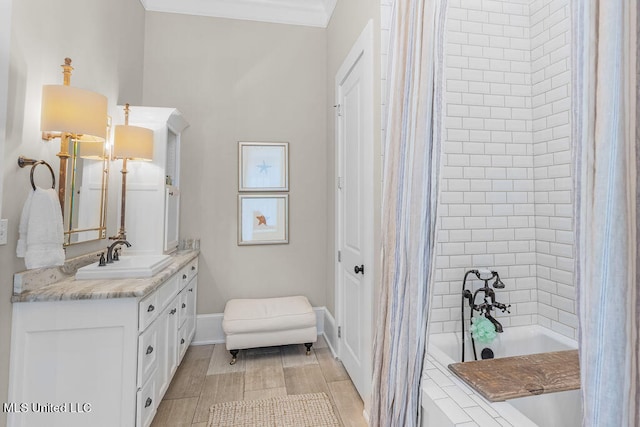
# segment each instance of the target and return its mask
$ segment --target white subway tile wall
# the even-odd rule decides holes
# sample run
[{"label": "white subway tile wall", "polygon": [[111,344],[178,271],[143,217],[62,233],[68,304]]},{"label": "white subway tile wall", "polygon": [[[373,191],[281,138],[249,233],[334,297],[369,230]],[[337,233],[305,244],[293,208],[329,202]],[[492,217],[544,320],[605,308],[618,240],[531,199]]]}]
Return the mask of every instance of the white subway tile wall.
[{"label": "white subway tile wall", "polygon": [[[469,268],[488,267],[499,271],[506,288],[497,292],[498,301],[511,304],[511,313],[498,315],[504,326],[539,323],[572,338],[576,337],[575,299],[572,285],[573,253],[570,133],[569,113],[570,103],[569,0],[504,1],[496,0],[449,0],[445,76],[446,80],[444,165],[437,251],[436,280],[432,304],[431,333],[460,331],[460,301],[462,278]],[[470,285],[477,288],[482,284],[476,281]]]},{"label": "white subway tile wall", "polygon": [[[441,313],[438,317],[431,316],[431,333],[460,331],[461,285],[465,272],[471,268],[488,267],[499,272],[507,288],[497,291],[497,300],[511,305],[510,314],[497,313],[503,326],[534,324],[537,319],[535,204],[531,55],[530,15],[529,2],[489,0],[450,0],[449,5],[445,51],[446,117],[440,220],[441,231],[437,245],[438,263],[435,278],[434,294],[441,298],[434,299],[433,308]],[[483,283],[475,281],[467,284],[475,289]]]},{"label": "white subway tile wall", "polygon": [[531,56],[534,170],[537,267],[538,323],[572,338],[577,338],[577,321],[574,284],[573,280],[574,248],[570,137],[570,19],[569,0],[535,0],[530,4],[531,20]]},{"label": "white subway tile wall", "polygon": [[[507,288],[497,291],[498,301],[511,304],[511,313],[497,316],[505,327],[512,325],[540,324],[575,339],[577,323],[573,282],[573,248],[570,134],[570,25],[569,0],[449,0],[445,54],[445,134],[435,280],[430,315],[431,333],[460,331],[460,301],[462,278],[469,268],[488,267],[498,271]],[[382,140],[384,145],[386,119],[387,61],[392,13],[392,0],[381,0]],[[482,285],[476,281],[471,283],[472,288]]]}]

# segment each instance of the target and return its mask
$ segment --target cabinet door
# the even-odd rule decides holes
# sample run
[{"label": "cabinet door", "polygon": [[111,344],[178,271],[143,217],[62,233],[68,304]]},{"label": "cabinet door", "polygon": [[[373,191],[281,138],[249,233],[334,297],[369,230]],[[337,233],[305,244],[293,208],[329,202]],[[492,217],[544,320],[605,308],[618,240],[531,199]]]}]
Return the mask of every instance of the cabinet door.
[{"label": "cabinet door", "polygon": [[181,290],[177,298],[179,299],[178,308],[178,328],[182,328],[186,321],[188,316],[187,303],[187,294],[188,292],[186,286],[185,289]]},{"label": "cabinet door", "polygon": [[174,250],[178,247],[179,223],[179,191],[176,187],[170,186],[165,187],[165,209],[164,252],[170,252]]},{"label": "cabinet door", "polygon": [[196,274],[186,288],[187,311],[186,318],[187,316],[186,324],[187,332],[188,342],[189,344],[195,335],[196,317],[197,284],[198,280],[197,275]]},{"label": "cabinet door", "polygon": [[136,427],[149,427],[155,415],[160,400],[157,396],[157,392],[155,378],[151,377],[146,383],[136,394],[137,412],[137,416]]},{"label": "cabinet door", "polygon": [[138,345],[138,374],[137,383],[139,387],[146,383],[152,374],[156,370],[159,365],[159,360],[162,347],[162,322],[159,318],[139,336]]},{"label": "cabinet door", "polygon": [[7,414],[9,426],[18,427],[134,427],[136,420],[136,384],[138,337],[137,299],[131,298],[13,303],[13,312],[10,380],[8,402],[67,404],[67,412],[15,412]]},{"label": "cabinet door", "polygon": [[182,363],[181,362],[189,346],[186,323],[184,327],[179,328],[178,335],[178,363]]},{"label": "cabinet door", "polygon": [[165,309],[158,320],[159,324],[159,356],[157,384],[160,399],[163,397],[177,368],[178,348],[178,297],[176,296]]}]

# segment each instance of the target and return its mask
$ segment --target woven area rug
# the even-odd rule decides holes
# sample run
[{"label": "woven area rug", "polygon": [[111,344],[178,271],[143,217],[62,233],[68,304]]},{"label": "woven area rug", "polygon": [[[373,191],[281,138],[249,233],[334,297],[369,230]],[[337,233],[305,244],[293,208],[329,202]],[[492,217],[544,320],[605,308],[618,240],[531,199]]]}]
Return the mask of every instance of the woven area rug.
[{"label": "woven area rug", "polygon": [[242,401],[227,402],[214,405],[210,408],[208,427],[251,427],[255,426],[266,427],[328,427],[341,426],[334,412],[328,396],[324,393],[281,396],[262,400]]}]

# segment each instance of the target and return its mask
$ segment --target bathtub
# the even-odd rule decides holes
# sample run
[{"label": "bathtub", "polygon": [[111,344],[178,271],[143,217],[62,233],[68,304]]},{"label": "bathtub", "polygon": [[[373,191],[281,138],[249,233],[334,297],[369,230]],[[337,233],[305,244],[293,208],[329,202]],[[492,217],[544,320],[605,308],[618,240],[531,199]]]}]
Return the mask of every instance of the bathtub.
[{"label": "bathtub", "polygon": [[[461,356],[460,333],[430,334],[426,369],[423,378],[423,427],[439,427],[463,425],[486,427],[499,426],[530,427],[581,427],[581,407],[580,390],[575,390],[514,399],[503,402],[488,402],[448,370],[447,365],[460,361]],[[543,327],[533,326],[508,327],[489,345],[480,345],[476,346],[479,360],[483,348],[490,347],[496,358],[572,349],[578,348],[576,342]],[[474,360],[470,343],[466,342],[465,361]]]}]

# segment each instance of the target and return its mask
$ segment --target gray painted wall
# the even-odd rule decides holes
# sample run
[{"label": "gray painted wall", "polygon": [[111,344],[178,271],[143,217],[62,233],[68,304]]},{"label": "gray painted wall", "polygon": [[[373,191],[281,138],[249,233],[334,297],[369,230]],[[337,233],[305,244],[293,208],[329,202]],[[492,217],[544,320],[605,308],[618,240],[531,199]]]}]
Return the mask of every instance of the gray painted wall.
[{"label": "gray painted wall", "polygon": [[[223,312],[227,299],[269,297],[300,294],[307,296],[313,306],[325,305],[325,290],[329,278],[326,268],[327,241],[326,144],[326,29],[164,13],[149,12],[146,19],[143,102],[147,105],[177,107],[191,124],[183,135],[181,154],[181,235],[201,238],[198,307],[198,314]],[[287,141],[290,145],[289,245],[237,246],[237,141]]]}]

